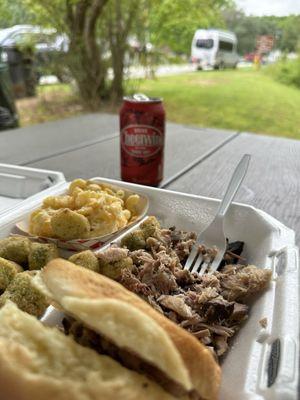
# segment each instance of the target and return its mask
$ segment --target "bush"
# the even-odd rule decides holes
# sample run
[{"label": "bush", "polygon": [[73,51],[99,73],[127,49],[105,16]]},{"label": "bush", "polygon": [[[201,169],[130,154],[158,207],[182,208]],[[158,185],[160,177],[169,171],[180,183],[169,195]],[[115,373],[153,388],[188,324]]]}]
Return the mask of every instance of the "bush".
[{"label": "bush", "polygon": [[272,65],[267,68],[267,72],[269,73],[278,81],[288,85],[293,85],[300,88],[300,54],[297,59],[289,60],[285,58]]}]

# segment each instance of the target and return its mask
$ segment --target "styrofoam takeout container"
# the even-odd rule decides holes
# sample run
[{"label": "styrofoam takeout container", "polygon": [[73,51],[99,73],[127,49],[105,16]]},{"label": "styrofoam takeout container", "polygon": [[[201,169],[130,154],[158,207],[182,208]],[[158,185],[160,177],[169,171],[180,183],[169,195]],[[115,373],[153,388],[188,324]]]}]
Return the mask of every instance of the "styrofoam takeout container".
[{"label": "styrofoam takeout container", "polygon": [[[298,250],[295,244],[294,232],[266,213],[250,206],[234,203],[230,208],[225,221],[225,232],[230,241],[241,240],[245,242],[244,254],[248,262],[262,268],[270,268],[273,272],[273,279],[268,290],[258,297],[251,306],[249,318],[231,342],[231,347],[221,364],[222,370],[221,400],[298,400],[299,358],[299,265]],[[135,192],[145,194],[149,199],[149,215],[154,215],[159,218],[163,226],[175,226],[181,229],[199,231],[209,224],[218,208],[219,200],[147,187],[101,178],[94,178],[93,180],[117,185]],[[42,198],[35,198],[34,201],[23,202],[21,206],[7,214],[0,216],[1,237],[8,236],[17,221],[29,214],[40,202]],[[67,183],[58,188],[54,188],[52,194],[62,193],[68,187]],[[259,322],[263,318],[267,318],[267,328],[262,328]]]},{"label": "styrofoam takeout container", "polygon": [[47,195],[49,187],[50,189],[56,187],[65,182],[65,178],[62,172],[45,170],[7,164],[0,164],[0,214],[8,212],[30,197],[37,195],[40,196],[42,191],[45,198]]}]

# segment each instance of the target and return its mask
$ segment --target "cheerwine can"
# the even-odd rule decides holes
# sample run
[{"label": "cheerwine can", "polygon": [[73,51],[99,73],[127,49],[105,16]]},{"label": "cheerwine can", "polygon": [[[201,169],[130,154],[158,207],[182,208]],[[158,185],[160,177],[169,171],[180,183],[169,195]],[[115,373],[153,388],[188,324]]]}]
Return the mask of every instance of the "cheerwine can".
[{"label": "cheerwine can", "polygon": [[130,97],[125,97],[123,105],[120,111],[120,139],[121,161],[121,174],[122,180],[130,182],[153,186],[158,186],[163,177],[164,148],[165,130],[165,113],[161,98],[150,98],[141,94],[137,94]]}]

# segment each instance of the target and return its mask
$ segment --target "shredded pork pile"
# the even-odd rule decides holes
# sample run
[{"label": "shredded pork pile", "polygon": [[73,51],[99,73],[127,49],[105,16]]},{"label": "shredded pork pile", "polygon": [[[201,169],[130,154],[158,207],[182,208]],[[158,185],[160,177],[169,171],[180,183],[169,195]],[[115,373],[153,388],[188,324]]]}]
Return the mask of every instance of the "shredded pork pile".
[{"label": "shredded pork pile", "polygon": [[[228,348],[228,339],[233,336],[247,316],[249,307],[245,303],[249,297],[261,292],[269,283],[272,271],[260,269],[252,265],[241,265],[243,260],[240,255],[243,249],[243,242],[228,243],[227,251],[218,272],[201,276],[183,269],[184,264],[196,239],[196,234],[177,230],[173,227],[169,229],[161,229],[158,225],[147,234],[147,230],[139,230],[136,237],[131,236],[123,241],[123,249],[113,246],[99,255],[100,262],[108,264],[113,268],[118,264],[119,272],[116,279],[124,286],[141,297],[157,310],[176,323],[190,332],[218,356],[223,355]],[[206,249],[202,246],[198,249],[207,257],[211,257],[216,249]],[[132,259],[131,267],[120,268],[122,260]],[[143,235],[144,240],[137,245],[136,238]],[[135,247],[143,247],[134,251]]]}]

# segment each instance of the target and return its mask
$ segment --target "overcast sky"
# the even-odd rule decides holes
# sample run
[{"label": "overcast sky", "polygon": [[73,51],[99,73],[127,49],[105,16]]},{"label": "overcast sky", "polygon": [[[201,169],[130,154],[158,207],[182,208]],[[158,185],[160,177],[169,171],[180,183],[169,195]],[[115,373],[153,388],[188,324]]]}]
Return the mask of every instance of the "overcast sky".
[{"label": "overcast sky", "polygon": [[291,14],[300,14],[300,0],[235,0],[236,4],[248,15],[270,15],[283,16]]}]

